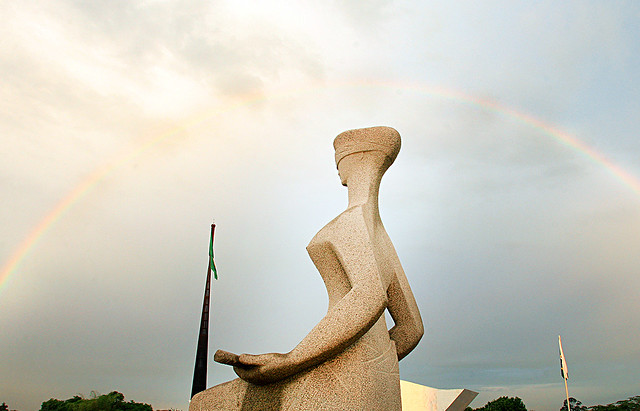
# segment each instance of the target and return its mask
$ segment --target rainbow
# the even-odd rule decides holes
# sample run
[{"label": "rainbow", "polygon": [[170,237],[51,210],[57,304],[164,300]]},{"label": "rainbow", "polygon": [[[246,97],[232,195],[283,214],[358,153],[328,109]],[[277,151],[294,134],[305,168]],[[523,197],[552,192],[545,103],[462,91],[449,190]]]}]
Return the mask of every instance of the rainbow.
[{"label": "rainbow", "polygon": [[48,231],[73,205],[87,195],[96,184],[120,166],[133,160],[160,143],[174,137],[185,128],[194,126],[229,111],[258,102],[285,96],[293,96],[330,88],[362,88],[385,89],[414,91],[458,103],[467,104],[504,115],[536,129],[563,145],[579,153],[588,159],[602,166],[614,177],[630,188],[640,197],[640,180],[613,162],[604,155],[573,136],[531,115],[491,100],[467,94],[451,89],[419,83],[407,83],[376,81],[361,81],[357,82],[339,82],[286,91],[268,96],[254,94],[248,95],[227,106],[208,111],[193,118],[181,127],[176,127],[166,132],[148,139],[137,147],[116,157],[111,161],[93,171],[59,202],[37,225],[26,237],[0,269],[0,292],[2,292],[10,276],[15,273],[20,264]]}]

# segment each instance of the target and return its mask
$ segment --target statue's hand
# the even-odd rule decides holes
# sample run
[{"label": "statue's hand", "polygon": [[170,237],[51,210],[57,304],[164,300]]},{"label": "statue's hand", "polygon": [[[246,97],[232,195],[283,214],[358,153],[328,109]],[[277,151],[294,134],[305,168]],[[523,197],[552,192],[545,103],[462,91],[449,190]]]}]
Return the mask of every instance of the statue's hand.
[{"label": "statue's hand", "polygon": [[239,377],[248,382],[259,385],[263,385],[275,382],[286,378],[299,371],[293,362],[290,354],[272,353],[258,355],[243,354],[238,357],[241,364],[234,366],[234,370]]}]

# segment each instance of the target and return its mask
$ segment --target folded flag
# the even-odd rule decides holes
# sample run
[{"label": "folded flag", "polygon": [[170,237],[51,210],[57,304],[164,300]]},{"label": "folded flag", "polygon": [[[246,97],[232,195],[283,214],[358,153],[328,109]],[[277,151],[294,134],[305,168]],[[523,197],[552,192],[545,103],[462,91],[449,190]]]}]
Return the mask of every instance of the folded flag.
[{"label": "folded flag", "polygon": [[560,366],[561,366],[561,375],[564,380],[568,379],[568,369],[565,357],[563,351],[561,342],[561,338],[560,335],[558,340],[559,342]]},{"label": "folded flag", "polygon": [[214,260],[213,241],[213,235],[214,233],[212,228],[211,234],[209,250],[209,267],[213,273],[216,280],[218,279],[217,274],[217,272]]}]

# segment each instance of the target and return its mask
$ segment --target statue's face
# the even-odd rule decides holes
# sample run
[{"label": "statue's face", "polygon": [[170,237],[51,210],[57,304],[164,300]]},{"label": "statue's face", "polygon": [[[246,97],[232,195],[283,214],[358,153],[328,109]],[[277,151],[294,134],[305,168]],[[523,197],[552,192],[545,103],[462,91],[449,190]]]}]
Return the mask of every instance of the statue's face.
[{"label": "statue's face", "polygon": [[356,155],[361,153],[353,153],[342,158],[337,165],[338,173],[342,185],[347,186],[348,179],[351,174],[353,169],[356,165],[358,158],[360,157]]},{"label": "statue's face", "polygon": [[345,175],[343,174],[345,173],[341,173],[340,168],[339,166],[338,169],[338,173],[340,180],[340,181],[343,186],[347,186],[347,180]]},{"label": "statue's face", "polygon": [[346,176],[344,175],[344,171],[341,170],[343,161],[340,161],[337,166],[338,174],[340,181],[343,186],[346,186]]}]

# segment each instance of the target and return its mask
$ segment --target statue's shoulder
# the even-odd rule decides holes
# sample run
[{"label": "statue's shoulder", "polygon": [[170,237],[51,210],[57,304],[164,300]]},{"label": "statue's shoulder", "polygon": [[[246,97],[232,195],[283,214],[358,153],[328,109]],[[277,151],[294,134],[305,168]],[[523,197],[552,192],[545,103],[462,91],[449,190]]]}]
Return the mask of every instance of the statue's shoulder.
[{"label": "statue's shoulder", "polygon": [[362,206],[354,206],[346,210],[329,222],[318,232],[310,242],[308,247],[314,244],[323,243],[333,244],[334,245],[347,240],[360,233],[366,235],[366,227],[363,213]]},{"label": "statue's shoulder", "polygon": [[359,205],[358,206],[354,206],[347,209],[332,221],[337,223],[337,224],[341,230],[349,231],[353,231],[353,229],[358,229],[366,228],[365,224],[363,206]]}]

